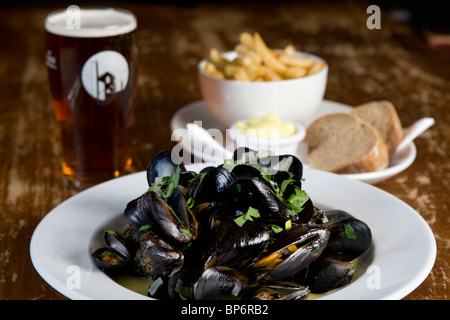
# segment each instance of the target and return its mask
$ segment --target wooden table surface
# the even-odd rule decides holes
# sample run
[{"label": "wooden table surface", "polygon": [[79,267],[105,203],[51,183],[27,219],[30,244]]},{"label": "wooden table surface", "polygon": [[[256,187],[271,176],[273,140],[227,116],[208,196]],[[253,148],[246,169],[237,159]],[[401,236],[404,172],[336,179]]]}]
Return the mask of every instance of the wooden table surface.
[{"label": "wooden table surface", "polygon": [[[404,299],[450,299],[450,228],[449,224],[450,138],[450,65],[433,51],[408,27],[395,22],[381,9],[381,29],[369,30],[366,25],[368,4],[359,2],[301,3],[274,2],[257,5],[224,5],[204,4],[187,6],[148,4],[122,5],[136,13],[139,25],[140,67],[139,87],[133,141],[133,158],[135,171],[144,170],[150,160],[159,150],[172,147],[170,121],[174,113],[188,103],[201,99],[196,72],[196,63],[214,47],[222,51],[232,49],[242,31],[259,31],[270,47],[280,47],[292,42],[297,49],[321,56],[329,63],[330,69],[325,98],[350,105],[384,99],[394,102],[404,127],[424,115],[436,118],[436,124],[416,140],[417,159],[406,171],[376,186],[399,198],[418,211],[434,232],[437,244],[437,257],[434,267],[424,282]],[[44,60],[43,23],[46,14],[56,8],[47,6],[9,7],[0,8],[0,219],[0,299],[67,299],[43,280],[35,270],[30,259],[29,246],[34,229],[50,210],[78,192],[65,188],[61,172],[61,150],[59,130],[52,109]],[[398,228],[408,228],[399,224]]]}]

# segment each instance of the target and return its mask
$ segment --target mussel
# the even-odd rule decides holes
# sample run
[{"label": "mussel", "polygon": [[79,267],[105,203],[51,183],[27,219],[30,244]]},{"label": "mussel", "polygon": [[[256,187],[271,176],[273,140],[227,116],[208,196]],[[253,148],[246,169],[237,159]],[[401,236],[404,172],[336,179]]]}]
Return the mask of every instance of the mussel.
[{"label": "mussel", "polygon": [[203,271],[202,275],[199,278],[195,285],[194,299],[199,300],[235,300],[239,298],[241,291],[245,289],[248,283],[248,279],[241,273],[235,269],[223,266],[214,266]]},{"label": "mussel", "polygon": [[130,266],[131,262],[131,257],[132,251],[130,245],[127,240],[125,236],[119,231],[110,230],[109,228],[104,231],[104,239],[106,246],[98,249],[93,252],[91,256],[95,264],[100,268],[106,270],[110,272],[118,272],[122,271]]},{"label": "mussel", "polygon": [[147,168],[147,181],[150,187],[154,183],[155,183],[157,178],[170,177],[179,167],[181,172],[185,172],[186,169],[180,158],[175,153],[168,150],[163,150],[158,153],[152,160],[149,164]]},{"label": "mussel", "polygon": [[91,256],[96,266],[109,272],[115,273],[124,270],[130,266],[130,260],[122,255],[117,251],[111,248],[107,247],[103,247],[94,251]]},{"label": "mussel", "polygon": [[340,210],[325,211],[325,214],[328,220],[324,225],[330,232],[330,238],[326,249],[323,254],[326,256],[333,257],[343,261],[351,261],[363,254],[370,246],[372,241],[372,236],[371,231],[367,224],[361,220],[357,219],[347,212]]},{"label": "mussel", "polygon": [[148,191],[138,198],[131,201],[127,206],[124,212],[124,217],[129,224],[138,229],[146,225],[151,225],[171,239],[178,242],[188,242],[197,237],[197,222],[194,214],[187,204],[179,188],[175,187],[171,196],[165,201],[154,191]]},{"label": "mussel", "polygon": [[241,267],[245,264],[247,260],[253,258],[255,253],[263,250],[272,237],[273,232],[271,228],[257,219],[246,222],[240,227],[233,219],[228,218],[217,227],[213,237],[209,244],[206,258],[205,269],[215,265],[224,265],[231,266],[238,265]]},{"label": "mussel", "polygon": [[312,293],[322,294],[335,289],[340,288],[350,283],[354,275],[354,267],[351,262],[343,261],[328,257],[321,256],[307,267],[304,278],[301,278],[301,275],[296,275],[296,279],[308,286]]},{"label": "mussel", "polygon": [[146,278],[151,278],[155,279],[160,276],[164,276],[170,273],[174,270],[181,267],[184,261],[184,256],[181,251],[160,237],[149,229],[137,231],[135,235],[135,240],[136,252],[134,258],[134,263],[135,273],[140,276]]},{"label": "mussel", "polygon": [[272,244],[268,245],[264,253],[253,263],[252,267],[256,272],[258,278],[268,280],[282,280],[293,276],[318,258],[327,245],[330,233],[327,229],[305,224],[301,224],[294,227],[290,230],[286,230],[274,236]]},{"label": "mussel", "polygon": [[230,172],[226,169],[222,167],[216,167],[208,170],[204,173],[198,175],[193,184],[192,188],[188,191],[187,196],[193,199],[196,205],[207,202],[218,202],[223,201],[223,193],[226,188],[233,182],[233,178]]},{"label": "mussel", "polygon": [[263,215],[269,217],[276,217],[282,220],[289,220],[290,216],[286,208],[277,196],[273,189],[269,187],[263,181],[252,179],[239,179],[230,184],[225,191],[226,195],[225,201],[232,207],[243,212],[247,211],[249,207],[253,207],[259,211]]}]

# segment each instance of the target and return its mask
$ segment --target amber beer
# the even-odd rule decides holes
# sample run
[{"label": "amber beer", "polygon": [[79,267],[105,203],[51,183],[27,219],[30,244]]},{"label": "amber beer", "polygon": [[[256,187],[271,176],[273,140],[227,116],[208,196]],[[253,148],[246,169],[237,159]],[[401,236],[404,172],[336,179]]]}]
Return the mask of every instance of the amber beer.
[{"label": "amber beer", "polygon": [[116,9],[81,9],[73,8],[49,14],[45,22],[46,38],[46,62],[54,109],[61,131],[63,150],[63,172],[73,186],[82,189],[103,181],[129,172],[131,166],[130,145],[130,131],[133,120],[133,113],[137,84],[138,51],[135,32],[137,25],[135,16],[127,11]]}]

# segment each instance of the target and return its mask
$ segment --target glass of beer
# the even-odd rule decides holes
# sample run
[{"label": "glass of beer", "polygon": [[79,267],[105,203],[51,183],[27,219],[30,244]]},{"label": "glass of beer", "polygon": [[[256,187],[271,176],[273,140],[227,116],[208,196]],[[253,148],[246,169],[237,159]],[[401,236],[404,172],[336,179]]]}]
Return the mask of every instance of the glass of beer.
[{"label": "glass of beer", "polygon": [[99,9],[81,9],[76,6],[70,6],[66,9],[50,13],[45,20],[46,62],[53,105],[56,117],[60,127],[63,151],[62,168],[69,185],[79,190],[89,187],[98,183],[130,172],[132,159],[130,153],[130,133],[133,121],[134,103],[137,90],[138,60],[138,51],[136,35],[137,22],[135,15],[126,10],[109,8]]}]

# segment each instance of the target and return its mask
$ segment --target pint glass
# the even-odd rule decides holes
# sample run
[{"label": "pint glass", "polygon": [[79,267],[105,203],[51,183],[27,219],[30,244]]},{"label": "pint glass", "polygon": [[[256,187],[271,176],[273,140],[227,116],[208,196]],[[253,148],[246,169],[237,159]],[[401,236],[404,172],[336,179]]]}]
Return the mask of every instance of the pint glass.
[{"label": "pint glass", "polygon": [[76,6],[71,6],[65,10],[50,13],[45,20],[46,62],[54,111],[60,127],[63,151],[62,169],[70,185],[78,189],[82,189],[129,172],[131,167],[130,144],[130,131],[132,126],[134,104],[137,88],[138,53],[136,37],[137,20],[132,13],[121,9],[81,9]]}]

